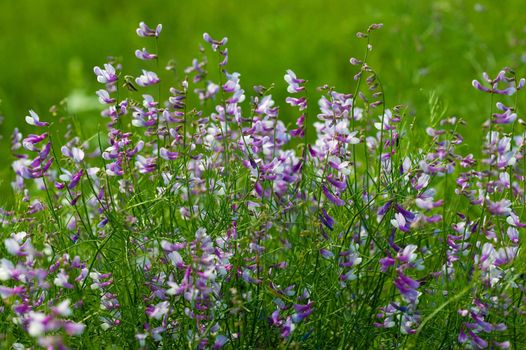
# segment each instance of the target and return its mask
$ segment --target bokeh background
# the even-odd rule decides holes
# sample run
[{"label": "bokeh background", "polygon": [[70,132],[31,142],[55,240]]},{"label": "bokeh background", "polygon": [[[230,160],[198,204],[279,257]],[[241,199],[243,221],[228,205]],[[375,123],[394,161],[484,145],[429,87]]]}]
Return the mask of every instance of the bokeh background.
[{"label": "bokeh background", "polygon": [[179,72],[199,55],[198,48],[205,30],[215,37],[228,36],[230,55],[229,70],[241,72],[243,86],[248,92],[253,85],[277,83],[273,95],[278,100],[286,98],[286,87],[282,77],[286,69],[293,68],[299,76],[308,79],[312,87],[327,83],[343,91],[352,92],[354,68],[347,62],[351,56],[362,57],[364,43],[355,37],[355,33],[373,23],[383,22],[385,27],[374,36],[374,52],[369,63],[378,73],[384,86],[387,105],[407,104],[416,118],[418,127],[424,127],[430,112],[429,95],[436,94],[449,114],[460,116],[469,121],[473,132],[470,140],[476,147],[482,120],[488,114],[489,100],[471,87],[471,81],[485,71],[494,76],[503,65],[513,67],[521,76],[525,73],[526,39],[524,16],[526,5],[525,0],[477,1],[455,0],[444,1],[390,0],[287,0],[216,1],[204,0],[142,1],[0,0],[0,113],[4,118],[0,133],[0,204],[9,201],[11,180],[9,142],[11,132],[17,125],[25,134],[30,130],[23,121],[29,109],[35,109],[44,120],[51,120],[49,108],[66,98],[82,124],[89,128],[100,121],[95,92],[98,87],[92,70],[93,66],[103,64],[108,55],[122,57],[125,72],[134,75],[139,74],[141,63],[133,55],[134,50],[145,46],[144,40],[135,36],[135,28],[142,19],[152,26],[160,22],[165,26],[158,45],[162,63],[174,58]]}]

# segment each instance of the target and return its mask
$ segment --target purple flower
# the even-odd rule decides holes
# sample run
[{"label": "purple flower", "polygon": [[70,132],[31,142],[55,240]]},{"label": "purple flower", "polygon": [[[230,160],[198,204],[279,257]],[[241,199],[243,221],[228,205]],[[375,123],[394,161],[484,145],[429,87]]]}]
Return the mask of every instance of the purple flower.
[{"label": "purple flower", "polygon": [[135,165],[140,174],[145,174],[150,173],[156,170],[156,162],[154,158],[147,158],[140,155],[137,155]]},{"label": "purple flower", "polygon": [[395,215],[394,219],[391,219],[391,223],[394,227],[399,229],[404,232],[408,232],[409,230],[409,228],[406,220],[404,216],[400,213],[395,213]]},{"label": "purple flower", "polygon": [[400,262],[405,264],[406,263],[410,263],[416,260],[417,256],[415,253],[417,246],[412,244],[408,244],[403,250],[398,253],[397,257]]},{"label": "purple flower", "polygon": [[101,89],[96,92],[96,93],[100,102],[103,104],[112,104],[116,102],[117,101],[113,98],[111,98],[107,90]]},{"label": "purple flower", "polygon": [[508,227],[507,232],[508,238],[510,239],[512,243],[517,244],[519,243],[519,231],[514,227]]},{"label": "purple flower", "polygon": [[213,51],[217,51],[218,48],[225,45],[228,41],[228,38],[224,37],[222,40],[218,41],[219,40],[214,40],[208,33],[204,33],[203,35],[203,39],[210,44],[211,44]]},{"label": "purple flower", "polygon": [[[518,86],[515,86],[515,81],[510,82],[506,76],[506,70],[501,70],[497,76],[497,77],[493,79],[489,78],[488,74],[484,72],[483,75],[484,80],[492,87],[487,87],[483,85],[477,80],[472,80],[472,86],[480,91],[497,94],[510,96],[514,94],[517,90],[522,88],[525,82],[524,79],[521,79]],[[503,89],[498,87],[499,83],[503,83],[509,86]]]},{"label": "purple flower", "polygon": [[261,283],[261,280],[253,277],[251,276],[252,272],[247,268],[245,268],[241,274],[242,279],[248,283],[258,284]]},{"label": "purple flower", "polygon": [[304,127],[305,119],[305,115],[303,114],[297,119],[296,124],[299,127],[290,131],[290,135],[293,137],[304,137],[305,133],[305,125]]},{"label": "purple flower", "polygon": [[240,73],[236,72],[235,72],[231,74],[225,73],[228,80],[227,81],[223,86],[223,90],[230,93],[234,92],[240,89],[239,81]]},{"label": "purple flower", "polygon": [[45,139],[46,139],[48,135],[47,133],[44,133],[40,135],[31,134],[22,141],[22,144],[25,149],[31,151],[40,151],[36,148],[35,144],[39,143]]},{"label": "purple flower", "polygon": [[509,216],[511,212],[511,201],[507,199],[502,199],[502,200],[495,202],[489,201],[488,199],[489,204],[488,205],[488,209],[492,214],[500,216]]},{"label": "purple flower", "polygon": [[112,83],[118,80],[118,76],[116,74],[115,68],[110,64],[104,64],[104,69],[102,69],[98,66],[94,66],[94,72],[97,76],[97,81],[100,83],[109,84],[107,83]]},{"label": "purple flower", "polygon": [[304,90],[304,87],[300,86],[300,84],[304,84],[305,80],[297,78],[295,73],[291,70],[289,69],[285,75],[284,77],[285,81],[289,84],[287,90],[290,93],[296,93],[300,92]]},{"label": "purple flower", "polygon": [[350,64],[353,65],[361,65],[363,62],[360,60],[354,57],[351,57],[349,60]]},{"label": "purple flower", "polygon": [[0,297],[5,298],[7,298],[16,295],[21,295],[25,292],[25,288],[24,286],[20,286],[9,288],[11,287],[0,286]]},{"label": "purple flower", "polygon": [[138,85],[142,87],[145,87],[153,85],[159,83],[160,80],[155,72],[143,70],[141,71],[144,73],[135,80]]},{"label": "purple flower", "polygon": [[178,152],[172,152],[167,150],[166,148],[162,147],[160,150],[160,157],[166,160],[174,160],[178,158]]},{"label": "purple flower", "polygon": [[255,113],[260,114],[264,114],[270,116],[276,116],[277,114],[277,108],[272,106],[274,106],[274,100],[272,100],[272,95],[266,95],[268,96],[264,96],[258,104],[256,110],[255,108]]},{"label": "purple flower", "polygon": [[153,318],[158,320],[162,318],[164,315],[168,313],[170,305],[168,301],[163,301],[165,302],[161,302],[154,306],[151,305],[146,308],[145,312],[148,317]]},{"label": "purple flower", "polygon": [[394,282],[395,287],[396,286],[404,300],[411,303],[416,303],[418,298],[420,294],[416,289],[420,286],[419,282],[409,277],[404,275],[402,272],[398,271],[398,275]]},{"label": "purple flower", "polygon": [[381,271],[384,272],[388,271],[390,267],[394,265],[396,261],[395,259],[389,256],[381,259],[380,260]]},{"label": "purple flower", "polygon": [[297,98],[291,97],[287,97],[285,101],[290,105],[299,107],[299,110],[302,111],[306,109],[307,107],[307,100],[305,97]]},{"label": "purple flower", "polygon": [[72,189],[76,187],[80,180],[85,170],[81,169],[71,177],[71,181],[68,186],[69,189]]},{"label": "purple flower", "polygon": [[323,185],[322,188],[323,193],[325,194],[326,198],[334,204],[338,206],[342,206],[345,205],[345,201],[340,198],[337,196],[331,193],[325,185]]},{"label": "purple flower", "polygon": [[14,152],[21,148],[22,146],[21,142],[23,138],[22,132],[21,134],[18,128],[15,128],[13,131],[11,138],[11,151]]},{"label": "purple flower", "polygon": [[513,112],[511,108],[507,108],[509,109],[505,109],[503,113],[496,113],[492,114],[493,118],[493,123],[498,124],[509,124],[516,120],[517,116],[517,114]]},{"label": "purple flower", "polygon": [[288,338],[292,331],[294,330],[295,326],[292,322],[292,320],[290,316],[289,315],[283,325],[281,335],[284,338]]},{"label": "purple flower", "polygon": [[61,270],[56,276],[53,282],[55,286],[62,287],[67,289],[71,289],[74,288],[73,284],[72,284],[68,281],[69,279],[69,277],[67,273],[63,270]]},{"label": "purple flower", "polygon": [[292,316],[293,321],[296,323],[300,322],[309,316],[314,311],[312,307],[313,306],[313,302],[311,302],[305,305],[298,304],[294,304],[295,313]]},{"label": "purple flower", "polygon": [[223,50],[218,52],[224,57],[223,59],[219,64],[219,66],[224,67],[228,64],[228,48],[226,48]]},{"label": "purple flower", "polygon": [[25,254],[22,250],[19,244],[16,239],[11,238],[7,238],[4,242],[5,247],[8,253],[12,255],[19,256],[24,256]]},{"label": "purple flower", "polygon": [[162,24],[158,24],[155,29],[155,30],[152,29],[147,25],[143,22],[139,22],[139,26],[136,30],[136,32],[139,37],[159,37],[160,33],[162,30]]},{"label": "purple flower", "polygon": [[75,161],[73,162],[79,163],[83,160],[85,155],[83,150],[79,148],[75,147],[69,148],[67,146],[63,146],[61,149],[61,153],[62,152],[64,156],[71,158]]},{"label": "purple flower", "polygon": [[135,52],[135,56],[139,59],[144,60],[152,60],[157,58],[157,56],[158,55],[147,52],[146,48],[144,48],[141,50],[137,49]]},{"label": "purple flower", "polygon": [[382,216],[386,214],[391,207],[393,203],[391,200],[389,201],[388,201],[378,209],[377,214],[378,216]]},{"label": "purple flower", "polygon": [[269,319],[270,324],[274,326],[278,326],[282,323],[281,322],[279,319],[280,310],[278,309],[271,314],[271,315]]},{"label": "purple flower", "polygon": [[86,326],[83,324],[70,321],[66,321],[65,323],[64,321],[63,327],[64,331],[70,336],[77,336],[83,333],[84,330]]},{"label": "purple flower", "polygon": [[472,82],[472,86],[477,89],[484,92],[491,92],[491,89],[488,88],[484,86],[477,80],[473,80]]},{"label": "purple flower", "polygon": [[333,177],[332,174],[329,174],[327,178],[328,181],[335,187],[340,191],[343,191],[347,188],[347,184],[345,180],[345,176],[343,181],[341,181]]},{"label": "purple flower", "polygon": [[323,258],[328,259],[328,260],[333,258],[334,257],[334,253],[331,251],[323,248],[321,249],[320,250],[320,254],[321,254]]},{"label": "purple flower", "polygon": [[331,230],[333,230],[333,226],[335,222],[334,220],[327,212],[324,208],[321,208],[320,219],[325,226]]},{"label": "purple flower", "polygon": [[212,349],[215,350],[221,349],[228,341],[228,339],[226,336],[222,335],[218,335],[215,340],[213,345]]},{"label": "purple flower", "polygon": [[27,124],[37,126],[47,126],[50,124],[46,122],[41,122],[38,115],[32,110],[29,110],[30,116],[26,116],[25,119]]}]

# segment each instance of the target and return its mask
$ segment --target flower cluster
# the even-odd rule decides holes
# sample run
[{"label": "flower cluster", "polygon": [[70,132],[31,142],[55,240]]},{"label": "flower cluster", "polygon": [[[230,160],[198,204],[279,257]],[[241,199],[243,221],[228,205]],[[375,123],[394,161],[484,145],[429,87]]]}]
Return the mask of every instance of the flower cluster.
[{"label": "flower cluster", "polygon": [[58,127],[55,114],[68,121],[66,110],[47,116],[30,110],[24,121],[35,131],[25,136],[16,128],[12,135],[14,208],[0,209],[0,232],[3,244],[0,266],[0,346],[7,347],[81,348],[86,346],[136,348],[196,348],[200,349],[293,347],[318,348],[380,348],[409,347],[424,338],[428,347],[523,348],[526,305],[520,236],[524,229],[526,133],[516,103],[508,97],[520,93],[525,83],[511,69],[503,69],[494,80],[484,73],[484,84],[473,80],[474,88],[500,99],[489,115],[481,151],[465,146],[462,131],[467,122],[457,117],[432,117],[424,129],[412,124],[406,106],[385,106],[384,92],[376,71],[366,61],[373,48],[370,38],[382,25],[372,25],[357,37],[367,41],[364,59],[351,58],[350,62],[356,70],[352,92],[341,92],[328,85],[314,89],[290,68],[279,86],[243,88],[241,74],[229,68],[228,38],[218,40],[205,33],[201,56],[193,60],[178,82],[157,69],[166,58],[156,50],[162,26],[150,27],[142,21],[136,31],[145,43],[134,52],[144,68],[129,75],[115,58],[92,70],[101,88],[96,92],[106,124],[103,133],[87,129],[77,136],[74,126]]}]

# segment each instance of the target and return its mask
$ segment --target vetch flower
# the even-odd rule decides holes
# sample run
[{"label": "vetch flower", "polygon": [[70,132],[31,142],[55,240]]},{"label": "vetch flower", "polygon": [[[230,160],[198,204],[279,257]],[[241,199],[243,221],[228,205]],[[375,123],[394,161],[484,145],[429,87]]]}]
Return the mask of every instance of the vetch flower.
[{"label": "vetch flower", "polygon": [[160,33],[162,30],[162,24],[158,24],[155,29],[155,30],[152,29],[142,21],[139,23],[139,27],[136,30],[137,35],[140,37],[159,37]]},{"label": "vetch flower", "polygon": [[233,74],[225,73],[225,74],[228,80],[227,81],[223,86],[223,91],[231,93],[241,89],[240,85],[239,84],[240,73],[236,72],[232,73]]},{"label": "vetch flower", "polygon": [[217,51],[218,48],[225,45],[228,41],[228,38],[226,37],[219,41],[218,40],[214,40],[208,33],[204,33],[203,35],[203,39],[210,44],[211,44],[213,51]]},{"label": "vetch flower", "polygon": [[489,201],[488,199],[489,204],[488,205],[488,209],[492,214],[500,216],[509,216],[511,212],[511,201],[507,199],[502,199],[502,200],[495,202]]},{"label": "vetch flower", "polygon": [[83,160],[85,155],[83,150],[79,148],[75,147],[69,148],[67,146],[63,146],[61,149],[61,153],[62,152],[64,156],[71,158],[75,161],[73,162],[79,163]]},{"label": "vetch flower", "polygon": [[68,298],[52,308],[52,311],[57,314],[62,316],[67,317],[71,315],[72,313],[72,311],[70,307],[71,302]]},{"label": "vetch flower", "polygon": [[97,81],[100,83],[106,83],[104,84],[112,83],[118,80],[118,76],[116,74],[115,68],[110,64],[104,64],[104,69],[102,69],[98,66],[95,66],[93,70],[94,72],[97,76]]},{"label": "vetch flower", "polygon": [[35,145],[46,139],[48,135],[48,133],[44,133],[40,135],[31,134],[22,140],[22,144],[25,149],[31,151],[39,151],[41,150],[37,149]]},{"label": "vetch flower", "polygon": [[57,275],[54,280],[53,283],[54,281],[55,286],[66,288],[66,289],[70,289],[74,288],[73,284],[72,284],[67,280],[69,280],[69,276],[67,274],[64,270],[61,270]]},{"label": "vetch flower", "polygon": [[290,135],[293,137],[304,137],[305,133],[305,116],[303,113],[296,121],[296,125],[299,127],[290,131]]},{"label": "vetch flower", "polygon": [[299,107],[299,110],[302,111],[306,109],[307,107],[307,100],[305,97],[297,98],[291,97],[287,97],[285,101],[290,105]]},{"label": "vetch flower", "polygon": [[392,265],[393,267],[396,261],[396,260],[390,256],[387,257],[381,258],[379,262],[380,264],[380,268],[382,272],[387,272]]},{"label": "vetch flower", "polygon": [[342,206],[345,205],[345,201],[336,195],[335,195],[328,190],[328,188],[324,185],[323,184],[322,189],[323,193],[325,194],[326,198],[334,204],[338,206]]},{"label": "vetch flower", "polygon": [[71,189],[75,188],[81,179],[83,174],[84,174],[84,169],[81,169],[71,177],[71,180],[69,184],[68,183],[68,188]]},{"label": "vetch flower", "polygon": [[212,348],[213,350],[217,350],[222,348],[228,341],[229,340],[226,336],[222,335],[218,335],[215,340]]},{"label": "vetch flower", "polygon": [[416,290],[421,286],[419,282],[403,274],[402,272],[398,271],[398,275],[394,282],[395,287],[396,286],[404,300],[411,303],[416,303],[417,300],[421,293]]},{"label": "vetch flower", "polygon": [[289,316],[288,318],[287,316],[285,323],[283,324],[282,329],[281,336],[284,338],[288,338],[292,332],[295,328],[295,324],[292,322],[292,318]]},{"label": "vetch flower", "polygon": [[[511,96],[518,90],[522,89],[526,82],[525,78],[519,79],[519,83],[516,87],[515,80],[511,81],[506,76],[507,70],[501,70],[498,74],[496,78],[493,79],[489,78],[488,74],[484,72],[483,75],[484,80],[492,87],[487,87],[483,85],[477,80],[472,80],[472,86],[477,89],[477,90],[494,94],[505,95]],[[504,88],[499,88],[499,82],[508,86]]]},{"label": "vetch flower", "polygon": [[155,72],[150,71],[142,70],[143,74],[141,76],[137,77],[135,81],[139,86],[144,87],[150,86],[159,83],[160,80]]},{"label": "vetch flower", "polygon": [[156,162],[155,158],[149,158],[139,155],[137,155],[136,159],[135,166],[139,173],[144,174],[150,173],[156,170]]},{"label": "vetch flower", "polygon": [[285,75],[284,78],[288,85],[287,91],[290,93],[297,93],[303,91],[305,88],[299,84],[304,84],[305,80],[297,78],[295,73],[291,70],[289,69]]},{"label": "vetch flower", "polygon": [[[500,105],[505,108],[503,108],[503,113],[493,113],[492,115],[494,119],[491,121],[496,124],[509,124],[515,121],[517,117],[517,114],[512,112],[514,111],[510,108],[504,107],[501,103]],[[497,104],[497,107],[499,107],[499,104]]]},{"label": "vetch flower", "polygon": [[113,98],[111,98],[107,90],[101,89],[96,92],[96,93],[100,102],[103,104],[112,104],[116,102],[117,101]]},{"label": "vetch flower", "polygon": [[169,305],[170,305],[168,301],[163,301],[165,302],[161,302],[154,306],[148,306],[145,311],[146,315],[151,318],[157,319],[158,320],[162,318],[169,310]]},{"label": "vetch flower", "polygon": [[160,150],[160,157],[166,160],[174,160],[178,158],[178,152],[172,152],[167,150],[166,148],[162,147]]},{"label": "vetch flower", "polygon": [[272,95],[266,95],[268,96],[264,96],[258,104],[256,110],[255,108],[255,113],[260,114],[265,114],[269,116],[276,116],[277,114],[277,108],[273,107],[275,102],[272,99]]},{"label": "vetch flower", "polygon": [[33,110],[29,110],[30,116],[26,116],[25,119],[26,123],[30,125],[39,126],[47,126],[50,124],[47,122],[41,122],[39,117]]},{"label": "vetch flower", "polygon": [[333,226],[335,222],[335,221],[327,212],[324,208],[321,208],[321,212],[319,215],[320,219],[325,226],[331,230],[333,230]]},{"label": "vetch flower", "polygon": [[322,256],[324,258],[328,260],[332,259],[334,257],[334,253],[329,250],[322,248],[321,250],[320,248],[320,253]]},{"label": "vetch flower", "polygon": [[313,306],[314,303],[312,301],[305,305],[298,304],[294,304],[294,308],[295,312],[292,316],[292,318],[295,323],[299,323],[300,322],[309,316],[310,316],[313,311],[314,311]]},{"label": "vetch flower", "polygon": [[83,324],[70,321],[67,321],[63,323],[63,328],[66,333],[70,336],[77,336],[83,333],[84,330],[86,326]]},{"label": "vetch flower", "polygon": [[400,229],[401,231],[408,232],[409,229],[405,218],[401,213],[395,213],[395,215],[394,219],[391,219],[391,224],[396,228]]},{"label": "vetch flower", "polygon": [[145,49],[147,48],[143,48],[142,50],[137,49],[135,52],[135,56],[139,59],[144,60],[152,60],[157,58],[157,55],[155,54],[150,53]]}]

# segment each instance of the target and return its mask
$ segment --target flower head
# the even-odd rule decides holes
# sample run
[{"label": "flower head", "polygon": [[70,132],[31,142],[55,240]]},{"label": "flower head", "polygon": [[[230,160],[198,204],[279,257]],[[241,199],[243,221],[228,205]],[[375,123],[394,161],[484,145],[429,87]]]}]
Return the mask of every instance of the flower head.
[{"label": "flower head", "polygon": [[289,69],[285,75],[284,77],[285,81],[289,84],[287,90],[290,93],[297,93],[303,91],[305,88],[299,84],[304,84],[305,80],[297,78],[295,73],[291,70]]},{"label": "flower head", "polygon": [[94,67],[94,72],[97,76],[97,81],[100,83],[106,83],[104,84],[112,83],[118,80],[118,76],[116,75],[116,71],[114,67],[110,64],[104,64],[104,69],[102,69],[98,66]]},{"label": "flower head", "polygon": [[158,24],[155,29],[155,30],[151,29],[148,25],[145,24],[145,22],[141,22],[140,21],[139,26],[136,30],[137,35],[141,37],[159,37],[160,33],[162,29],[162,24]]},{"label": "flower head", "polygon": [[26,116],[25,119],[27,124],[37,126],[47,126],[50,124],[46,122],[41,122],[38,115],[32,110],[29,110],[30,116]]},{"label": "flower head", "polygon": [[154,85],[160,82],[160,80],[155,72],[143,70],[141,71],[144,73],[135,80],[138,85],[142,87],[146,87],[149,86]]}]

